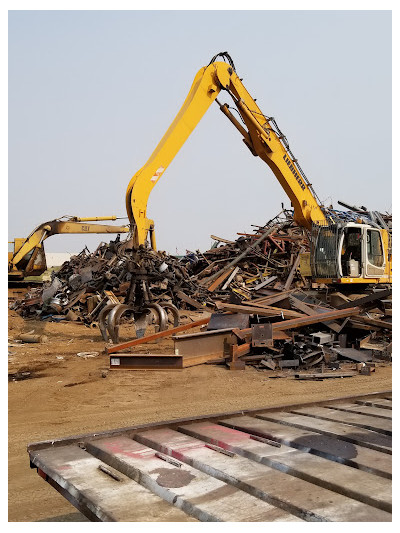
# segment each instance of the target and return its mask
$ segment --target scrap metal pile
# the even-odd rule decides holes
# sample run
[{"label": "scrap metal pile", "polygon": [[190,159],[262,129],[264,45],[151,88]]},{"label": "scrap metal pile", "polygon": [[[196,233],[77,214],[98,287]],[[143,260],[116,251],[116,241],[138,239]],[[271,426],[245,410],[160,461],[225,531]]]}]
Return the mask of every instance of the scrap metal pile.
[{"label": "scrap metal pile", "polygon": [[[59,270],[51,274],[51,281],[44,283],[42,287],[36,287],[29,291],[23,300],[15,302],[14,307],[25,317],[55,320],[68,320],[81,321],[89,325],[97,321],[103,308],[111,302],[123,303],[129,299],[134,302],[135,294],[130,294],[133,287],[138,291],[148,291],[145,296],[147,302],[179,302],[176,293],[183,289],[187,294],[198,293],[198,285],[192,282],[183,264],[177,259],[165,253],[142,248],[138,250],[131,250],[129,240],[120,242],[118,239],[107,244],[103,243],[91,254],[86,247],[82,252],[63,264]],[[134,286],[135,281],[139,287]]]},{"label": "scrap metal pile", "polygon": [[[197,251],[180,258],[146,248],[131,249],[129,240],[103,243],[92,254],[86,249],[63,265],[42,288],[35,288],[13,305],[23,316],[48,320],[78,320],[88,325],[99,325],[103,340],[109,343],[107,349],[115,364],[110,368],[181,368],[203,363],[225,363],[232,369],[242,369],[247,365],[273,370],[292,369],[339,368],[341,359],[365,364],[378,355],[391,358],[391,289],[375,289],[361,295],[344,294],[313,285],[300,268],[302,259],[310,251],[307,233],[295,224],[290,211],[284,211],[251,234],[240,234],[236,242],[212,236],[215,242],[211,249],[203,253]],[[183,327],[180,323],[181,310],[203,311],[206,317],[200,324],[207,331],[174,336],[175,354],[135,354],[128,350],[146,341],[145,333],[147,325],[154,325],[156,338],[175,334],[195,326],[196,322]],[[124,322],[132,324],[130,341],[120,344],[119,325]]]},{"label": "scrap metal pile", "polygon": [[[243,370],[247,364],[259,369],[280,371],[289,369],[293,372],[304,371],[294,375],[301,379],[323,379],[329,377],[348,377],[356,373],[339,371],[346,363],[358,364],[357,370],[367,374],[373,371],[375,360],[391,360],[391,289],[372,290],[369,294],[346,296],[339,292],[324,293],[293,288],[288,290],[270,289],[270,294],[250,301],[243,301],[240,305],[217,301],[218,312],[194,322],[142,338],[107,346],[106,351],[110,356],[110,369],[178,369],[205,363],[223,363],[233,370]],[[135,348],[172,334],[174,343],[174,354],[136,352]],[[200,326],[204,331],[180,335],[181,332]]]},{"label": "scrap metal pile", "polygon": [[220,299],[234,303],[264,294],[263,288],[271,287],[288,289],[294,282],[304,284],[298,271],[299,251],[307,250],[307,240],[302,230],[295,225],[289,212],[283,212],[253,234],[242,235],[235,241],[228,241],[215,237],[214,246],[203,254],[198,251],[179,258],[145,248],[134,250],[129,247],[131,241],[112,241],[108,244],[102,243],[92,254],[85,248],[81,253],[64,263],[58,272],[53,272],[51,281],[29,291],[25,299],[16,303],[15,308],[25,317],[56,320],[79,320],[89,324],[97,321],[101,311],[109,302],[130,303],[135,300],[132,281],[137,282],[135,290],[144,292],[144,302],[169,302],[179,309],[215,311],[215,301]]},{"label": "scrap metal pile", "polygon": [[239,233],[239,238],[235,241],[229,241],[225,239],[213,236],[214,244],[212,248],[204,253],[189,254],[185,257],[188,261],[188,270],[193,274],[192,279],[196,279],[200,287],[204,287],[213,295],[213,299],[228,299],[232,303],[239,303],[243,300],[250,300],[263,294],[271,288],[284,290],[288,290],[292,285],[301,286],[307,286],[309,282],[299,273],[301,254],[309,251],[309,242],[305,230],[295,224],[290,211],[284,210],[263,226],[258,226],[254,234]]}]

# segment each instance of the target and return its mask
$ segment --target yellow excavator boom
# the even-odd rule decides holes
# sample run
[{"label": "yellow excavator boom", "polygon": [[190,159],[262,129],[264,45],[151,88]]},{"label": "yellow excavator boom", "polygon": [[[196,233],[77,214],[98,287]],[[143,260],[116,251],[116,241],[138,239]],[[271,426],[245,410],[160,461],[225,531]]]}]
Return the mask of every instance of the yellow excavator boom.
[{"label": "yellow excavator boom", "polygon": [[[46,268],[45,258],[36,261],[38,255],[43,249],[43,241],[52,235],[61,234],[106,234],[127,233],[131,230],[128,225],[120,226],[90,223],[93,221],[99,221],[116,220],[117,216],[110,216],[106,217],[69,217],[67,220],[57,219],[43,223],[39,226],[25,239],[15,239],[14,244],[14,250],[9,257],[8,270],[11,277],[23,277],[26,275],[40,275]],[[25,259],[25,264],[21,269],[21,262]]]},{"label": "yellow excavator boom", "polygon": [[300,225],[310,229],[313,223],[326,223],[326,218],[312,188],[286,146],[287,143],[273,119],[265,116],[249,93],[236,73],[233,66],[223,61],[212,61],[209,65],[200,69],[196,75],[188,95],[178,114],[147,162],[131,179],[127,189],[126,198],[127,213],[133,229],[133,240],[135,247],[145,244],[150,231],[151,244],[155,249],[154,223],[147,218],[147,204],[150,193],[191,133],[210,106],[215,101],[222,90],[226,91],[231,96],[244,124],[243,126],[231,113],[228,105],[219,104],[222,111],[242,134],[245,143],[253,154],[263,159],[271,169],[291,201],[294,209],[294,218]]}]

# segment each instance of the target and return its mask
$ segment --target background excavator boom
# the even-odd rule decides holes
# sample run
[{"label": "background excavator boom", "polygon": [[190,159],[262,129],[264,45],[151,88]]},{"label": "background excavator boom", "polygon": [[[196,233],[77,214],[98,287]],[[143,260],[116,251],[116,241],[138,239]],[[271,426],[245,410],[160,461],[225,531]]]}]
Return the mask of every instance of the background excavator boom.
[{"label": "background excavator boom", "polygon": [[60,234],[105,234],[128,233],[130,230],[129,226],[118,226],[102,224],[95,224],[91,221],[99,221],[116,220],[117,216],[111,216],[107,217],[66,217],[66,221],[61,218],[42,223],[25,239],[15,239],[14,243],[14,251],[10,254],[8,266],[9,278],[21,278],[32,275],[39,275],[46,270],[46,262],[43,247],[44,240],[53,235]]}]

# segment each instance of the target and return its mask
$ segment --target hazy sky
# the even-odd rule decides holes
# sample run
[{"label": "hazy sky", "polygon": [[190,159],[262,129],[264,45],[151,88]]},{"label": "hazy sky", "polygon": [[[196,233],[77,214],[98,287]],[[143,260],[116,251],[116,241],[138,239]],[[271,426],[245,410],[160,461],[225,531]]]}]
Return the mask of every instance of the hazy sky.
[{"label": "hazy sky", "polygon": [[[391,81],[391,11],[11,11],[9,15],[9,239],[26,236],[40,223],[66,214],[79,216],[126,215],[125,194],[128,181],[147,160],[179,110],[197,71],[217,53],[228,50],[246,87],[266,115],[275,117],[290,146],[321,200],[330,203],[340,200],[378,210],[391,210]],[[250,154],[237,131],[215,106],[211,107],[151,193],[147,215],[155,220],[158,247],[173,253],[184,253],[186,249],[208,249],[212,234],[231,239],[278,214],[282,202],[290,208],[290,201],[265,163]],[[54,236],[46,241],[46,251],[80,251],[86,243],[92,249],[107,236],[70,236]]]}]

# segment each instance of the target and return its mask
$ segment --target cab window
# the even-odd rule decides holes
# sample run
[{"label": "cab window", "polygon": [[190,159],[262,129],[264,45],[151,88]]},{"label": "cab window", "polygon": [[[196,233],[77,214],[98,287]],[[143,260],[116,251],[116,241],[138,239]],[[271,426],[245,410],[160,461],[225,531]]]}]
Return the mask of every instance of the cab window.
[{"label": "cab window", "polygon": [[381,267],[384,263],[384,259],[383,250],[380,232],[377,230],[367,230],[367,251],[368,261],[375,266]]}]

